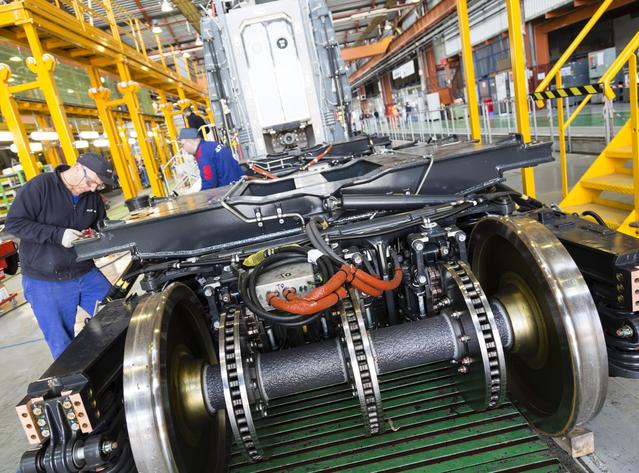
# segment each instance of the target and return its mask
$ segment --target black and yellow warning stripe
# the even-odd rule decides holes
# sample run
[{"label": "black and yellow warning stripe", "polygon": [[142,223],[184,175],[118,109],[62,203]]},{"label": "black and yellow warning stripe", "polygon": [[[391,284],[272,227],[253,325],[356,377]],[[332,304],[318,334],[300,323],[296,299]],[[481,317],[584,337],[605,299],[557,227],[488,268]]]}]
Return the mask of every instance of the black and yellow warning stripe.
[{"label": "black and yellow warning stripe", "polygon": [[536,92],[529,95],[537,100],[554,99],[588,95],[592,95],[604,92],[604,84],[597,83],[580,86],[576,86],[558,89],[552,89],[540,92]]}]

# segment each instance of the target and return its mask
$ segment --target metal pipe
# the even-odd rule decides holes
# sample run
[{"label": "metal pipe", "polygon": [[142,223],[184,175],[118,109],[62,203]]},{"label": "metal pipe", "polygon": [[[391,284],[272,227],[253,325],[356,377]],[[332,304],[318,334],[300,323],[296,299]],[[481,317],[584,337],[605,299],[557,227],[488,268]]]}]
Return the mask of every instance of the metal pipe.
[{"label": "metal pipe", "polygon": [[425,206],[459,201],[459,196],[417,195],[395,195],[369,194],[367,195],[343,195],[341,202],[342,209],[350,211],[359,210],[406,210],[417,209]]}]

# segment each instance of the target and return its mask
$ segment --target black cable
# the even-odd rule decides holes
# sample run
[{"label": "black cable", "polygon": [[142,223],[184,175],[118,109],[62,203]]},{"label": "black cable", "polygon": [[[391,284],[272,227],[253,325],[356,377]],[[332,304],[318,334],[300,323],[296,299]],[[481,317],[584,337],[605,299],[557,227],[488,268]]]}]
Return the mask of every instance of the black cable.
[{"label": "black cable", "polygon": [[345,260],[336,254],[323,239],[317,227],[320,219],[316,216],[311,218],[305,228],[305,232],[311,243],[316,249],[320,251],[333,261],[339,265],[347,264]]},{"label": "black cable", "polygon": [[584,216],[589,216],[596,220],[597,223],[602,226],[607,227],[607,226],[604,220],[603,220],[601,216],[594,211],[590,210],[585,210],[587,211],[583,211],[581,215]]},{"label": "black cable", "polygon": [[[300,247],[284,247],[276,250],[270,255],[253,268],[248,276],[244,272],[240,277],[240,292],[245,303],[249,309],[259,317],[276,324],[291,328],[310,324],[321,316],[324,312],[319,312],[311,316],[294,314],[288,314],[281,312],[269,312],[263,309],[256,294],[256,282],[259,275],[268,270],[285,265],[307,261],[307,250]],[[325,282],[331,275],[331,264],[321,257],[315,262]]]}]

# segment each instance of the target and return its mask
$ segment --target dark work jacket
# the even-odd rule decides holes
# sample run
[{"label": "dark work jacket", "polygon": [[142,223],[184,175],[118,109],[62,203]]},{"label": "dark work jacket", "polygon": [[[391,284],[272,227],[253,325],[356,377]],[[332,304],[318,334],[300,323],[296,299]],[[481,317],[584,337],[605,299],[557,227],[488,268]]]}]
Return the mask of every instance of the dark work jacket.
[{"label": "dark work jacket", "polygon": [[60,172],[67,170],[70,166],[62,165],[56,168],[54,172],[39,175],[27,182],[19,191],[9,210],[5,225],[6,231],[20,239],[19,254],[23,275],[37,279],[55,281],[74,279],[86,273],[94,267],[93,261],[76,262],[77,256],[75,248],[66,248],[61,245],[64,230],[69,228],[81,231],[91,228],[96,228],[97,223],[106,217],[106,211],[100,195],[94,191],[81,194],[77,203],[73,203],[72,195],[61,180]]}]

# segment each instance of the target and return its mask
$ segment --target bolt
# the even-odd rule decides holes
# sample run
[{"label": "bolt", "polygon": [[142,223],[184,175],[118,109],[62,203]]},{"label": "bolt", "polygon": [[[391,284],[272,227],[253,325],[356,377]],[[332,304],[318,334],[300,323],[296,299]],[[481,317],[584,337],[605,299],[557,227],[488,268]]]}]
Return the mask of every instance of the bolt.
[{"label": "bolt", "polygon": [[117,442],[113,441],[114,442],[110,441],[106,440],[108,441],[104,441],[101,447],[102,454],[109,455],[118,448],[118,446]]},{"label": "bolt", "polygon": [[618,292],[623,292],[624,290],[624,286],[621,284],[617,284],[617,286],[616,287]]},{"label": "bolt", "polygon": [[621,294],[620,293],[617,297],[618,304],[619,302],[620,304],[624,302],[624,300],[625,300],[623,295]]},{"label": "bolt", "polygon": [[622,338],[631,338],[634,334],[634,329],[630,326],[625,324],[620,327],[620,328],[616,330],[616,333],[617,337]]},{"label": "bolt", "polygon": [[459,242],[463,242],[466,241],[466,235],[462,232],[458,232],[456,236],[456,237]]},{"label": "bolt", "polygon": [[62,405],[64,409],[70,409],[71,407],[71,403],[68,401],[64,401]]},{"label": "bolt", "polygon": [[460,366],[458,369],[458,373],[461,374],[465,374],[469,371],[468,370],[467,366]]},{"label": "bolt", "polygon": [[421,274],[418,278],[418,282],[421,286],[422,285],[426,284],[427,280],[426,276],[422,275]]},{"label": "bolt", "polygon": [[462,312],[460,311],[456,311],[450,314],[451,319],[452,318],[455,319],[459,318],[462,314]]},{"label": "bolt", "polygon": [[204,290],[204,295],[207,297],[211,297],[213,294],[213,289],[209,287],[206,287]]},{"label": "bolt", "polygon": [[71,424],[71,428],[74,432],[75,431],[79,430],[79,425],[77,423],[73,422]]},{"label": "bolt", "polygon": [[440,251],[443,257],[444,256],[445,256],[449,254],[449,252],[448,248],[444,247],[442,247]]},{"label": "bolt", "polygon": [[470,339],[470,337],[466,335],[464,335],[459,337],[459,341],[464,342],[468,342]]},{"label": "bolt", "polygon": [[415,250],[420,251],[422,251],[424,248],[424,244],[422,242],[418,241],[419,242],[415,242],[414,245]]},{"label": "bolt", "polygon": [[213,326],[215,330],[219,330],[220,323],[217,320],[213,322]]},{"label": "bolt", "polygon": [[43,437],[49,437],[50,435],[50,431],[45,429],[46,430],[42,430],[41,433]]},{"label": "bolt", "polygon": [[46,425],[46,420],[44,419],[39,419],[37,423],[38,423],[38,425],[42,427]]},{"label": "bolt", "polygon": [[75,414],[73,412],[69,412],[66,417],[70,420],[74,419],[75,418]]},{"label": "bolt", "polygon": [[469,357],[463,357],[461,361],[462,364],[467,366],[468,365],[472,364],[473,360]]},{"label": "bolt", "polygon": [[227,294],[226,294],[222,297],[222,301],[226,303],[229,303],[231,299],[229,295]]},{"label": "bolt", "polygon": [[38,416],[42,414],[42,409],[36,406],[34,406],[33,409],[33,414],[37,416]]},{"label": "bolt", "polygon": [[622,282],[623,280],[623,274],[619,272],[617,274],[616,272],[616,277],[617,281]]}]

